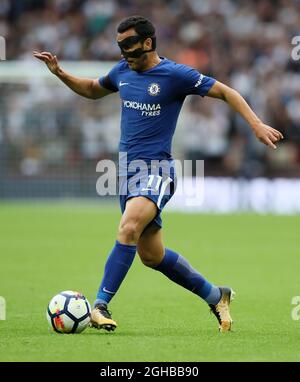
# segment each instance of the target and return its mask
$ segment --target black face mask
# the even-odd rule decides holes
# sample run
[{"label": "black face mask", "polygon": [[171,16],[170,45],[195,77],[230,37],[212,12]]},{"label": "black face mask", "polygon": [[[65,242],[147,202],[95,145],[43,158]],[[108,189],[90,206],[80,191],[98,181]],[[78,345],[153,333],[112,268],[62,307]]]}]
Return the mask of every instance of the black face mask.
[{"label": "black face mask", "polygon": [[130,52],[127,52],[123,49],[129,49],[134,45],[139,42],[143,43],[148,37],[135,36],[131,36],[126,38],[120,42],[118,42],[118,44],[121,50],[121,52],[125,59],[130,58],[139,58],[144,54],[155,50],[156,43],[156,39],[155,37],[151,37],[152,41],[152,49],[148,50],[145,50],[141,48],[138,48]]}]

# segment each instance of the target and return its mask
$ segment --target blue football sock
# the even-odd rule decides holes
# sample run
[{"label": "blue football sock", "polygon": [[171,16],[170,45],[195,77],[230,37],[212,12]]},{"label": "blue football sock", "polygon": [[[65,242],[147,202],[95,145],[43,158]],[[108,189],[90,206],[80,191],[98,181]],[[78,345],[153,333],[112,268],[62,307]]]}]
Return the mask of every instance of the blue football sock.
[{"label": "blue football sock", "polygon": [[210,283],[197,271],[191,267],[187,260],[175,252],[169,249],[165,249],[165,255],[162,261],[158,266],[152,269],[157,270],[161,272],[171,280],[194,293],[199,296],[203,299],[209,304],[215,305],[220,301],[221,295],[220,289]]},{"label": "blue football sock", "polygon": [[136,251],[136,245],[126,245],[119,243],[117,240],[112,251],[107,260],[105,267],[104,274],[97,296],[94,306],[97,304],[102,303],[108,304],[115,294],[120,286],[126,275],[134,259]]}]

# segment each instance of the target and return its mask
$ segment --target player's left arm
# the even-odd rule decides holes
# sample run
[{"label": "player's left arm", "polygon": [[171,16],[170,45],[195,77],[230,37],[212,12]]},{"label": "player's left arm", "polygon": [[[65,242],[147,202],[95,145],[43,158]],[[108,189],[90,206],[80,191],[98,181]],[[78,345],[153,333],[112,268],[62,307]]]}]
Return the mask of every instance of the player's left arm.
[{"label": "player's left arm", "polygon": [[258,140],[270,147],[276,149],[275,143],[283,139],[283,135],[277,130],[263,123],[254,112],[250,107],[243,97],[235,90],[224,84],[218,81],[217,80],[208,92],[207,96],[220,99],[226,102],[247,121]]}]

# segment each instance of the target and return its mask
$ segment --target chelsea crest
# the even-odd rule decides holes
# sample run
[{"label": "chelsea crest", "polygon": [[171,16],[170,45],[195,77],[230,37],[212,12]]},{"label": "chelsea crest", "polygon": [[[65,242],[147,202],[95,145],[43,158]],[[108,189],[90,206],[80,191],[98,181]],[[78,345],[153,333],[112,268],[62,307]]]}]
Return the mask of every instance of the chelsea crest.
[{"label": "chelsea crest", "polygon": [[160,92],[160,88],[159,84],[155,83],[151,83],[148,87],[148,92],[150,95],[155,96],[159,94]]}]

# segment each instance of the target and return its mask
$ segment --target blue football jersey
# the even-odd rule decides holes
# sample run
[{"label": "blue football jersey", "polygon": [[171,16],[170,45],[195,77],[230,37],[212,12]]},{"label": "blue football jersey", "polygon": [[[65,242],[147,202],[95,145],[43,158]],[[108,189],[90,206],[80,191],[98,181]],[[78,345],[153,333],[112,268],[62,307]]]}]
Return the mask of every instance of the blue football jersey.
[{"label": "blue football jersey", "polygon": [[148,162],[152,160],[172,160],[171,151],[172,140],[181,108],[186,96],[191,94],[205,96],[215,82],[213,78],[203,75],[196,70],[188,66],[176,63],[166,58],[161,57],[160,63],[151,69],[142,72],[138,72],[130,69],[124,58],[113,67],[107,76],[99,78],[100,85],[115,92],[119,91],[122,105],[121,124],[121,135],[119,147],[119,151],[127,154],[127,161],[139,159]]}]

